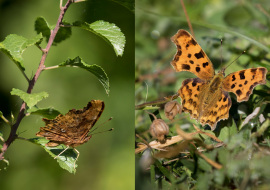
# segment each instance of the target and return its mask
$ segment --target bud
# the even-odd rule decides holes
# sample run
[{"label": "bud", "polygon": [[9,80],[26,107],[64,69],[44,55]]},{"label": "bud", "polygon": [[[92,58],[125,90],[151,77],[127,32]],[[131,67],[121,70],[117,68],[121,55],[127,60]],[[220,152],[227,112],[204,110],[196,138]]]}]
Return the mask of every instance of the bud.
[{"label": "bud", "polygon": [[180,104],[176,101],[169,101],[171,102],[167,102],[165,105],[164,109],[165,115],[169,120],[173,120],[175,116],[179,113],[180,115],[182,112],[182,108]]},{"label": "bud", "polygon": [[165,138],[165,134],[166,136],[169,132],[169,128],[167,124],[161,119],[155,119],[151,125],[150,128],[150,132],[153,137],[158,139],[158,141],[163,142],[164,142]]}]

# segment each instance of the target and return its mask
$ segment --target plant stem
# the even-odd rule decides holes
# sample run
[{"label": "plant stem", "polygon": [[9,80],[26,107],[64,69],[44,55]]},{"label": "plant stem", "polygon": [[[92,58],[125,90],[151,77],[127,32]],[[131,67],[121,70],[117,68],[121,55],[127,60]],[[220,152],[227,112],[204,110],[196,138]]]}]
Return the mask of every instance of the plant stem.
[{"label": "plant stem", "polygon": [[[53,31],[51,31],[51,34],[47,45],[45,50],[43,52],[39,66],[34,76],[29,82],[27,93],[31,94],[32,91],[34,86],[42,71],[44,70],[45,66],[45,61],[48,53],[51,47],[53,42],[62,22],[64,16],[69,6],[71,5],[72,1],[73,0],[68,0],[64,7],[60,7],[60,14],[57,21],[56,25]],[[7,140],[3,145],[0,155],[0,160],[2,160],[4,159],[4,155],[6,151],[11,144],[17,137],[17,130],[21,122],[25,115],[26,104],[24,101],[21,106],[20,111],[18,115],[17,119],[14,125],[12,126],[10,134]]]},{"label": "plant stem", "polygon": [[21,71],[23,75],[26,79],[29,84],[30,81],[25,72],[21,70]]},{"label": "plant stem", "polygon": [[154,101],[148,102],[138,105],[135,106],[135,110],[140,110],[146,107],[147,106],[151,106],[156,105],[163,104],[167,102],[171,101],[178,98],[178,94],[174,94],[174,95],[162,98],[162,99]]},{"label": "plant stem", "polygon": [[0,116],[3,121],[7,124],[11,126],[11,124],[8,119],[6,119],[3,115],[1,116]]},{"label": "plant stem", "polygon": [[46,67],[42,70],[45,70],[54,69],[59,68],[59,65],[55,65],[57,66]]},{"label": "plant stem", "polygon": [[189,18],[187,11],[185,7],[184,1],[182,0],[180,0],[183,10],[185,14],[188,25],[190,29],[190,31],[193,37],[196,39],[195,36],[192,26],[192,25]]}]

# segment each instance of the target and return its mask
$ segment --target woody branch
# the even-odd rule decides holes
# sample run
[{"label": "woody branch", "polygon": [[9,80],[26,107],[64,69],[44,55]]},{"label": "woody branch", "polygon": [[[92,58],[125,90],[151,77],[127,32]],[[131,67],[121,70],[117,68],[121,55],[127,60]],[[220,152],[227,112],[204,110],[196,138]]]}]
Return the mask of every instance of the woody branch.
[{"label": "woody branch", "polygon": [[[43,54],[42,55],[39,66],[34,76],[29,82],[27,93],[31,94],[37,80],[44,69],[45,67],[45,61],[53,42],[62,22],[64,16],[68,8],[73,2],[73,0],[68,0],[64,7],[60,7],[60,14],[58,18],[57,23],[55,27],[51,32],[51,34],[46,47],[45,49],[42,49]],[[24,102],[23,102],[20,108],[19,115],[18,113],[17,119],[14,125],[12,126],[9,137],[8,137],[7,141],[5,141],[1,150],[0,156],[0,160],[4,160],[4,155],[6,151],[11,144],[17,137],[17,130],[20,124],[20,123],[25,116],[26,103]]]}]

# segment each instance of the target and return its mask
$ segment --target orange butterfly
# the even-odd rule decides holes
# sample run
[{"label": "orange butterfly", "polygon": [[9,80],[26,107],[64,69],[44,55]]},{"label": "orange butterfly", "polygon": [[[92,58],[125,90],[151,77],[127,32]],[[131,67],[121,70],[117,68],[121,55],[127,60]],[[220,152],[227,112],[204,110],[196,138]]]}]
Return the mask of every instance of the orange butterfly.
[{"label": "orange butterfly", "polygon": [[228,92],[233,92],[237,97],[237,102],[247,101],[255,86],[259,84],[266,84],[266,77],[267,69],[263,67],[253,68],[239,71],[232,73],[225,77],[225,69],[223,69],[216,74],[214,70],[213,65],[210,60],[195,39],[185,30],[180,30],[170,39],[177,45],[177,51],[171,64],[177,72],[184,71],[189,71],[196,75],[198,78],[187,79],[183,81],[182,85],[178,92],[182,100],[183,111],[190,113],[191,117],[196,119],[203,125],[207,124],[210,125],[212,130],[214,130],[218,121],[228,119],[229,115],[229,110],[231,106],[231,99]]}]

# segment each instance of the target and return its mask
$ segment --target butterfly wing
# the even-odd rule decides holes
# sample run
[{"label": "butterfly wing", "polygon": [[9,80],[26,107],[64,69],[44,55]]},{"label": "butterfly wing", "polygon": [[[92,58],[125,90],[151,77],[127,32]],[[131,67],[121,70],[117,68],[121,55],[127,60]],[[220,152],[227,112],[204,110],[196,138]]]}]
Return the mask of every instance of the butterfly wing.
[{"label": "butterfly wing", "polygon": [[182,102],[183,111],[186,112],[190,113],[191,117],[191,118],[198,119],[200,114],[200,102],[199,98],[203,88],[206,84],[204,81],[198,78],[194,78],[190,79],[187,79],[182,82],[182,85],[178,92],[181,98]]},{"label": "butterfly wing", "polygon": [[85,108],[81,110],[77,110],[73,109],[68,112],[68,113],[64,115],[60,114],[55,119],[51,120],[47,119],[43,119],[47,126],[40,128],[40,132],[35,135],[45,137],[52,142],[56,142],[60,144],[63,144],[72,146],[76,146],[85,142],[90,139],[87,136],[90,130],[94,125],[97,121],[101,115],[103,111],[105,106],[103,101],[97,100],[91,100]]},{"label": "butterfly wing", "polygon": [[200,46],[196,41],[187,31],[183,30],[179,30],[171,39],[176,45],[177,47],[177,52],[174,57],[173,62],[172,60],[171,64],[177,72],[184,71],[188,71],[193,73],[198,77],[205,80],[210,80],[214,75],[215,74],[212,62],[210,60]]},{"label": "butterfly wing", "polygon": [[263,67],[257,67],[259,68],[254,68],[243,70],[229,74],[230,75],[226,76],[223,82],[223,87],[226,91],[231,92],[232,92],[237,96],[237,100],[238,102],[247,101],[255,86],[259,84],[265,84],[266,82],[266,77],[267,69]]},{"label": "butterfly wing", "polygon": [[224,91],[220,89],[213,95],[209,104],[205,105],[201,103],[205,100],[205,95],[206,95],[205,91],[207,88],[207,83],[199,78],[195,78],[189,79],[184,80],[181,87],[178,92],[182,100],[183,111],[190,113],[191,117],[199,121],[203,125],[207,124],[210,125],[212,130],[214,130],[216,124],[219,120],[223,119],[227,119],[229,116],[229,110],[232,104],[228,92]]},{"label": "butterfly wing", "polygon": [[99,100],[93,100],[82,110],[71,110],[66,114],[67,120],[66,118],[67,124],[67,130],[68,136],[72,137],[73,138],[81,138],[86,137],[90,130],[95,124],[101,115],[104,110],[105,106],[104,102]]},{"label": "butterfly wing", "polygon": [[229,111],[232,104],[230,96],[229,96],[228,92],[224,91],[221,89],[220,89],[216,92],[215,97],[212,97],[213,101],[207,108],[206,110],[202,109],[202,113],[200,118],[199,119],[200,123],[203,125],[207,124],[212,127],[210,128],[213,130],[214,130],[216,125],[219,120],[223,120],[228,118],[229,116]]}]

